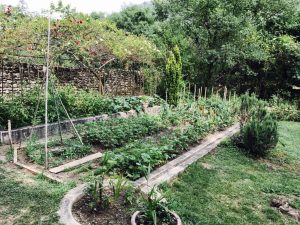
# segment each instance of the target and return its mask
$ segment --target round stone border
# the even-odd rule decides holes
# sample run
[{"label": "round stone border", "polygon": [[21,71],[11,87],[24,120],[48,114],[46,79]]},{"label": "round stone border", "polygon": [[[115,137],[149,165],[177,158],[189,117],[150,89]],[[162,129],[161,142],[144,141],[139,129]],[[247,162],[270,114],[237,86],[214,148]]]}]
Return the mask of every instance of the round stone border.
[{"label": "round stone border", "polygon": [[67,225],[81,225],[81,224],[77,222],[73,216],[72,212],[72,208],[75,203],[84,196],[84,190],[86,189],[87,185],[88,184],[82,184],[72,189],[66,194],[61,202],[59,212],[58,210],[58,214],[60,218],[59,222],[62,224]]}]

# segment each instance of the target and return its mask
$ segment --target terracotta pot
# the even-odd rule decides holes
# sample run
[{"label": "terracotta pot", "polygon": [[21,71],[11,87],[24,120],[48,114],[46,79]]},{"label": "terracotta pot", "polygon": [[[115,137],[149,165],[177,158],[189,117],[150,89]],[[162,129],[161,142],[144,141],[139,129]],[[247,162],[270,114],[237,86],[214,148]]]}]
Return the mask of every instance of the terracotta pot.
[{"label": "terracotta pot", "polygon": [[[131,220],[131,225],[138,225],[136,222],[136,221],[137,216],[142,212],[138,211],[137,211],[132,215]],[[176,218],[177,222],[177,225],[182,225],[181,219],[180,218],[176,213],[172,212],[169,212]]]}]

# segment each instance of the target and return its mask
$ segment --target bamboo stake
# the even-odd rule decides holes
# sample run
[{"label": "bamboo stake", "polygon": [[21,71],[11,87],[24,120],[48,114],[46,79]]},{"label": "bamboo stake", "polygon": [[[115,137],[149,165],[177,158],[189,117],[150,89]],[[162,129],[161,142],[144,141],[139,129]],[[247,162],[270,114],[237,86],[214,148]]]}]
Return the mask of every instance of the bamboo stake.
[{"label": "bamboo stake", "polygon": [[51,12],[49,13],[48,22],[48,37],[47,54],[47,66],[46,77],[45,94],[45,169],[48,169],[48,91],[49,75],[50,57],[50,31],[51,33],[50,24],[50,20]]}]

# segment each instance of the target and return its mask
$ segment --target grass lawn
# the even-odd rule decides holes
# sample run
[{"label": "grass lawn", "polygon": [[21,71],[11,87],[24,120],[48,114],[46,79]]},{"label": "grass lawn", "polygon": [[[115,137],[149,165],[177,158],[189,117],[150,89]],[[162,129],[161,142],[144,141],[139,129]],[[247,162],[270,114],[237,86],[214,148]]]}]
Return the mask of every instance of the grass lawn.
[{"label": "grass lawn", "polygon": [[170,202],[170,208],[176,211],[181,216],[184,225],[225,225],[262,224],[260,225],[275,224],[298,224],[289,217],[278,212],[277,210],[270,207],[270,202],[272,198],[282,196],[288,198],[291,206],[300,210],[300,123],[286,122],[281,122],[279,131],[280,135],[280,141],[273,153],[268,159],[262,160],[251,159],[234,146],[230,141],[221,144],[215,152],[205,157],[194,164],[173,183],[172,186],[162,185],[162,188]]},{"label": "grass lawn", "polygon": [[0,225],[8,225],[15,224],[19,225],[38,224],[48,225],[58,224],[58,218],[55,212],[58,210],[59,204],[65,192],[71,188],[71,184],[58,184],[50,182],[41,177],[35,177],[21,171],[16,170],[7,164],[0,164]]}]

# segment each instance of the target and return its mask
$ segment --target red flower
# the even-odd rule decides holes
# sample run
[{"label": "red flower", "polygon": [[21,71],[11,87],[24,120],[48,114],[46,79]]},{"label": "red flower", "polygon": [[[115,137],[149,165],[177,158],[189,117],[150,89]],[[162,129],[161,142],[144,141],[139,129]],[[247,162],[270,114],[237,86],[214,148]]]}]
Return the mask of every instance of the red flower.
[{"label": "red flower", "polygon": [[79,45],[80,42],[77,40],[75,40],[75,44],[78,45]]}]

